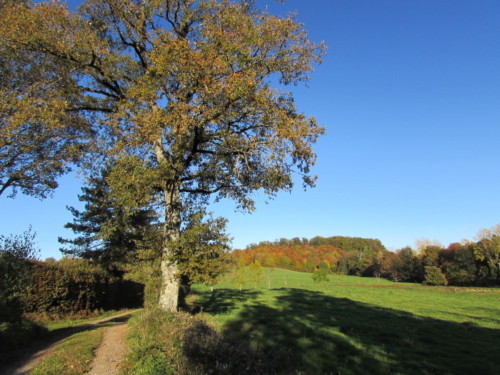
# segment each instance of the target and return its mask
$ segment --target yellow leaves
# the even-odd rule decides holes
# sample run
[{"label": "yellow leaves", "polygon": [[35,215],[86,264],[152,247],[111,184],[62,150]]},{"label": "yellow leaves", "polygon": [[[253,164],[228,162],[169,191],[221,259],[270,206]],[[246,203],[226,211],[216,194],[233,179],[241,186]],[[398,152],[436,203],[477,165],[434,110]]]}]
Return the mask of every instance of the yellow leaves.
[{"label": "yellow leaves", "polygon": [[[158,147],[170,158],[170,170],[190,174],[189,187],[216,190],[218,184],[236,187],[233,196],[240,198],[253,189],[264,187],[271,191],[289,184],[292,164],[297,163],[299,171],[306,172],[315,158],[311,145],[324,130],[315,121],[297,112],[291,97],[269,88],[270,81],[292,84],[303,80],[321,56],[321,47],[309,42],[301,28],[292,18],[281,19],[256,10],[250,2],[234,1],[155,0],[141,3],[130,0],[88,0],[78,13],[72,13],[58,1],[41,3],[17,12],[8,7],[1,12],[6,22],[0,25],[0,50],[7,47],[12,54],[19,47],[56,61],[65,78],[49,95],[42,93],[44,103],[37,103],[35,97],[14,103],[18,111],[17,125],[30,120],[29,115],[42,118],[56,126],[70,106],[91,107],[92,116],[82,110],[79,114],[88,117],[109,131],[110,157],[115,158],[122,152],[143,152],[150,158],[159,157]],[[120,177],[135,187],[134,174]],[[151,182],[163,177],[148,174],[141,177]]]},{"label": "yellow leaves", "polygon": [[138,208],[145,207],[149,200],[154,194],[155,186],[159,181],[158,171],[147,166],[145,162],[134,156],[124,156],[115,163],[106,181],[109,185],[111,189],[111,196],[116,200],[118,204],[125,207]]},{"label": "yellow leaves", "polygon": [[[2,14],[4,23],[0,31],[1,36],[9,36],[11,41],[26,45],[34,44],[44,42],[64,32],[64,23],[59,22],[68,16],[68,11],[58,3],[53,2],[39,4],[31,9],[21,5],[3,9]],[[65,38],[57,38],[56,45],[61,45]]]},{"label": "yellow leaves", "polygon": [[48,131],[66,126],[62,120],[63,115],[68,106],[68,102],[62,99],[56,98],[41,100],[43,99],[29,97],[23,98],[19,98],[5,95],[0,91],[0,97],[2,97],[0,104],[0,118],[2,121],[2,126],[0,132],[1,137],[5,139],[17,133],[20,127],[27,123],[34,123],[38,122],[43,123],[46,130]]}]

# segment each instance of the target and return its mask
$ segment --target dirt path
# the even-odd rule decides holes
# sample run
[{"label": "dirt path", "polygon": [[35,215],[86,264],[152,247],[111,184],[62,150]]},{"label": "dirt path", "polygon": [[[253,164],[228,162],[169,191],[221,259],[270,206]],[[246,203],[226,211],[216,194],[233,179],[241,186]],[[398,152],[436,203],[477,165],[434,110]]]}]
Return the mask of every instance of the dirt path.
[{"label": "dirt path", "polygon": [[[37,343],[29,348],[25,349],[23,353],[20,353],[17,360],[8,366],[0,369],[0,375],[27,375],[44,357],[53,352],[56,346],[61,343],[69,337],[79,332],[94,329],[100,325],[111,322],[117,323],[104,332],[103,343],[105,342],[108,330],[112,330],[117,338],[123,337],[123,342],[126,348],[125,340],[127,329],[126,323],[132,314],[139,310],[134,310],[98,320],[91,323],[76,327],[72,327],[55,331],[52,336]],[[111,336],[108,340],[113,345],[119,346],[118,341],[114,342],[111,340],[116,340],[115,336]],[[112,374],[112,372],[96,373],[92,375],[103,374]],[[113,329],[117,329],[116,333]]]},{"label": "dirt path", "polygon": [[128,329],[127,322],[122,322],[106,329],[101,343],[95,354],[95,357],[88,375],[118,375],[120,371],[120,365],[124,360],[127,349],[127,345],[126,338]]}]

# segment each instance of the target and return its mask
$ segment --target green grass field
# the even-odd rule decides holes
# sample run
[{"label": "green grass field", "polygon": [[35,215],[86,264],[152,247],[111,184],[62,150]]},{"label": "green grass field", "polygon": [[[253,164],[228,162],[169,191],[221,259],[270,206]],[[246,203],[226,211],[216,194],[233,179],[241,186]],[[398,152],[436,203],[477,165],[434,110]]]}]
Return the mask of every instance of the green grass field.
[{"label": "green grass field", "polygon": [[215,287],[213,293],[203,286],[196,286],[197,303],[202,306],[205,314],[217,326],[222,338],[240,343],[240,350],[262,362],[261,371],[270,373],[299,374],[499,374],[500,363],[500,289],[433,287],[416,284],[396,283],[381,279],[331,275],[328,282],[317,284],[312,281],[311,274],[301,273],[277,269],[273,271],[266,269],[259,284],[249,283],[240,290],[232,285],[229,278]]}]

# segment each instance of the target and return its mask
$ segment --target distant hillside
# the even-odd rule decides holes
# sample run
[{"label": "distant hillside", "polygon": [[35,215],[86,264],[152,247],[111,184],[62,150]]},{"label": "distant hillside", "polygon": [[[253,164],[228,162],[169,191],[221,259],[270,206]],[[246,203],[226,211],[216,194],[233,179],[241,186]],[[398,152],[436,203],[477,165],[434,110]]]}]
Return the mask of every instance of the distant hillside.
[{"label": "distant hillside", "polygon": [[326,267],[330,270],[352,274],[364,274],[373,262],[374,258],[382,256],[387,251],[379,239],[372,239],[337,236],[333,237],[315,237],[311,239],[282,239],[272,242],[265,241],[248,246],[246,250],[238,250],[233,253],[239,264],[247,265],[257,261],[264,266],[283,268],[292,270],[312,272],[317,267]]}]

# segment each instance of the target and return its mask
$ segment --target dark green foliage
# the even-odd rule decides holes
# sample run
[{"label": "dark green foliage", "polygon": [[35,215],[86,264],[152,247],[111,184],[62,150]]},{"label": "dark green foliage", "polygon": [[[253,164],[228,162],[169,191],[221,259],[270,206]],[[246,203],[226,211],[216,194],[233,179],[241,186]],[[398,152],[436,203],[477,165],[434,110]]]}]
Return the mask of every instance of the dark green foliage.
[{"label": "dark green foliage", "polygon": [[82,188],[83,195],[79,195],[79,200],[85,203],[84,211],[79,211],[72,207],[68,207],[74,217],[73,223],[66,224],[64,228],[68,228],[78,235],[75,239],[67,239],[59,238],[60,243],[70,245],[70,247],[61,249],[62,252],[95,261],[104,266],[107,270],[119,275],[122,274],[123,265],[132,261],[136,255],[137,250],[142,246],[147,238],[151,237],[149,232],[156,230],[156,215],[151,206],[136,208],[122,206],[113,196],[107,180],[113,167],[109,166],[102,170],[99,176],[95,176],[89,179],[88,186]]},{"label": "dark green foliage", "polygon": [[[421,250],[421,256],[422,266],[426,267],[427,266],[433,266],[438,267],[442,263],[442,259],[446,250],[438,246],[427,246]],[[451,244],[450,247],[456,245],[460,246],[460,244]]]},{"label": "dark green foliage", "polygon": [[474,285],[478,274],[477,263],[473,250],[471,246],[463,246],[458,244],[454,244],[449,246],[444,255],[444,270],[447,278],[452,285]]},{"label": "dark green foliage", "polygon": [[179,267],[179,273],[183,285],[190,285],[193,283],[199,283],[214,284],[218,279],[221,276],[229,270],[231,266],[231,260],[228,255],[230,239],[225,232],[227,220],[223,218],[214,218],[206,214],[204,210],[199,210],[188,216],[186,227],[182,231],[181,238],[172,247],[177,250],[171,255],[178,261]]},{"label": "dark green foliage", "polygon": [[400,260],[399,269],[398,271],[400,275],[402,281],[418,282],[422,282],[423,278],[423,272],[420,260],[415,253],[410,247],[406,247],[401,249],[396,252]]},{"label": "dark green foliage", "polygon": [[35,235],[30,229],[21,235],[12,235],[8,237],[0,236],[0,363],[5,359],[3,354],[4,350],[16,348],[23,345],[28,341],[42,332],[43,328],[28,320],[22,316],[26,303],[28,291],[31,285],[33,278],[31,264],[31,260],[35,258],[38,252],[34,244]]},{"label": "dark green foliage", "polygon": [[252,244],[246,247],[249,249],[265,246],[282,246],[305,245],[317,246],[328,245],[336,247],[344,251],[374,252],[381,251],[387,251],[379,239],[375,239],[352,237],[337,236],[329,237],[322,237],[318,236],[311,239],[303,238],[294,238],[290,240],[284,238],[274,241],[263,241],[257,244]]},{"label": "dark green foliage", "polygon": [[481,240],[472,246],[476,259],[481,262],[482,265],[488,269],[488,271],[483,273],[482,281],[485,283],[500,285],[500,224],[490,230],[484,230],[481,236]]},{"label": "dark green foliage", "polygon": [[103,271],[91,266],[82,260],[72,259],[58,263],[50,264],[39,262],[34,263],[32,268],[33,284],[28,296],[25,311],[51,315],[60,316],[89,313],[97,309],[102,309],[106,310],[142,306],[143,300],[143,286],[135,282],[111,278]]},{"label": "dark green foliage", "polygon": [[35,234],[31,232],[31,228],[21,235],[12,235],[8,237],[0,236],[0,321],[15,320],[21,315],[27,291],[32,281],[32,277],[30,267],[30,261],[36,257],[38,251],[35,247],[34,242]]},{"label": "dark green foliage", "polygon": [[447,285],[448,281],[445,276],[440,269],[440,268],[433,266],[426,266],[425,268],[424,279],[424,283],[428,285]]}]

